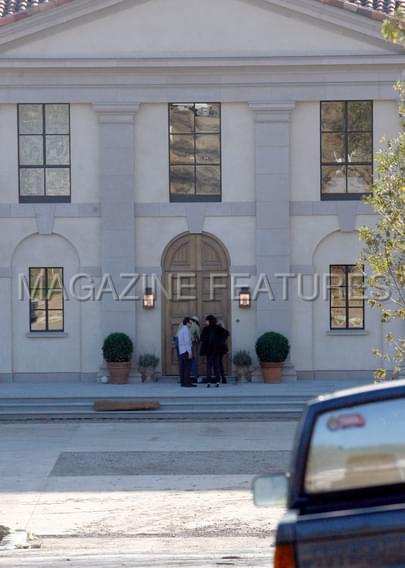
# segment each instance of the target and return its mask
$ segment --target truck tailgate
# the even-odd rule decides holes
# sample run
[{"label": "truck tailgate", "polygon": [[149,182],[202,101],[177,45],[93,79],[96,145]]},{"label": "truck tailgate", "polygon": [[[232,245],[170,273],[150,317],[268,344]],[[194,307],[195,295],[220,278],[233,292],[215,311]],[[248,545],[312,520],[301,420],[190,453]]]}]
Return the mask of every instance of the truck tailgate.
[{"label": "truck tailgate", "polygon": [[298,566],[320,568],[345,567],[356,568],[405,567],[405,506],[390,505],[382,507],[333,512],[300,516],[296,526],[296,547]]}]

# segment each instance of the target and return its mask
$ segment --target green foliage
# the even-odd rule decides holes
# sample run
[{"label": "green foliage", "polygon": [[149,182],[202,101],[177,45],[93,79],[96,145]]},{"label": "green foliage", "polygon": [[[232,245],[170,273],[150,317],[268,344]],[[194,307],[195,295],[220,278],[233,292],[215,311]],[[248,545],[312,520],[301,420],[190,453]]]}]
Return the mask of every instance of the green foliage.
[{"label": "green foliage", "polygon": [[287,358],[289,351],[289,346],[287,338],[280,334],[275,332],[267,332],[258,338],[255,348],[258,357],[261,362],[282,362]]},{"label": "green foliage", "polygon": [[160,360],[156,355],[148,353],[144,353],[146,354],[140,354],[138,358],[138,368],[152,367],[155,368],[158,366]]},{"label": "green foliage", "polygon": [[246,350],[239,350],[234,354],[233,359],[233,364],[238,367],[250,367],[252,364],[252,359],[249,352]]},{"label": "green foliage", "polygon": [[[365,243],[360,261],[368,264],[372,270],[372,274],[368,277],[367,286],[373,291],[372,298],[372,306],[381,308],[384,323],[398,318],[405,319],[405,297],[404,293],[405,281],[405,133],[401,133],[398,138],[386,142],[386,147],[379,151],[376,158],[377,164],[377,174],[373,189],[373,194],[365,199],[378,215],[376,227],[363,226],[359,230],[360,239]],[[391,301],[389,306],[381,300],[381,287],[389,288]]]},{"label": "green foliage", "polygon": [[[398,45],[405,47],[405,7],[401,7],[396,10],[394,15],[385,20],[382,25],[382,34],[386,40]],[[399,112],[402,122],[403,127],[405,127],[405,82],[399,80],[396,84],[395,89],[399,92],[400,104]]]},{"label": "green foliage", "polygon": [[395,44],[401,45],[405,45],[405,10],[402,8],[398,8],[394,15],[384,21],[382,25],[382,33],[385,39]]},{"label": "green foliage", "polygon": [[114,363],[117,362],[127,362],[131,359],[133,351],[133,344],[130,338],[124,333],[111,333],[105,340],[102,348],[104,359],[108,362]]},{"label": "green foliage", "polygon": [[[369,305],[380,309],[382,323],[405,319],[405,133],[403,129],[395,139],[381,141],[385,145],[376,156],[377,166],[373,194],[365,199],[378,215],[375,227],[364,226],[359,229],[359,237],[365,243],[359,259],[360,264],[365,263],[371,269],[371,273],[365,280],[370,293]],[[405,353],[405,338],[396,339],[392,334],[387,334],[385,340],[391,352],[390,356],[377,349],[373,350],[374,355],[386,362],[391,361],[394,365],[393,376],[398,375]],[[382,31],[386,40],[405,46],[405,12],[397,11],[395,15],[383,22]],[[405,83],[400,82],[395,86],[400,98],[399,113],[403,126],[405,126]],[[374,376],[377,381],[386,378],[386,371],[380,367]]]}]

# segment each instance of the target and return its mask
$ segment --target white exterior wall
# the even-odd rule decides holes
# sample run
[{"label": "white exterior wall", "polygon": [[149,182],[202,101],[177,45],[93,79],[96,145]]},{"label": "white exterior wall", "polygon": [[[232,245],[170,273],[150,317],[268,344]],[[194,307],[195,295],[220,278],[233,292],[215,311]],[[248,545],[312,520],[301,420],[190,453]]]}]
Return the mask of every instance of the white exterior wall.
[{"label": "white exterior wall", "polygon": [[72,195],[72,203],[98,203],[100,198],[99,193],[98,175],[99,170],[98,147],[98,124],[96,115],[91,105],[87,104],[73,104],[71,107],[71,173]]},{"label": "white exterior wall", "polygon": [[[7,306],[11,302],[10,310],[5,311],[0,327],[0,335],[3,339],[0,360],[0,368],[3,373],[19,373],[22,381],[29,373],[48,373],[58,373],[64,379],[66,373],[77,378],[86,373],[94,374],[100,364],[101,356],[100,347],[101,343],[98,305],[88,301],[75,307],[73,302],[66,302],[65,309],[67,337],[40,339],[25,336],[29,329],[27,301],[21,303],[17,298],[17,275],[21,272],[27,275],[29,266],[65,266],[65,283],[81,268],[96,267],[100,265],[100,224],[98,219],[78,218],[55,218],[53,225],[54,236],[35,237],[39,226],[29,212],[32,207],[35,215],[45,207],[37,204],[17,206],[13,210],[16,218],[2,218],[0,226],[0,267],[13,271],[13,279],[0,279],[1,296]],[[71,179],[72,203],[92,204],[91,210],[97,208],[99,199],[98,190],[98,125],[92,106],[88,104],[71,105]],[[0,143],[7,151],[2,152],[0,158],[0,204],[9,205],[18,204],[18,159],[17,104],[0,105]],[[69,261],[68,249],[76,251],[77,261],[73,266]],[[64,239],[66,249],[58,247],[59,240],[58,234]],[[53,341],[51,350],[48,341]]]},{"label": "white exterior wall", "polygon": [[[135,168],[136,184],[135,199],[136,203],[163,203],[168,202],[169,168],[168,129],[168,106],[164,104],[156,104],[152,105],[142,104],[136,116],[135,143],[136,152],[135,159]],[[138,261],[142,264],[142,260]]]},{"label": "white exterior wall", "polygon": [[[329,301],[321,299],[313,302],[298,299],[298,285],[295,281],[292,287],[293,293],[292,358],[298,370],[308,372],[316,371],[322,377],[322,370],[333,376],[330,372],[338,369],[360,371],[372,370],[378,365],[371,349],[376,347],[382,348],[383,329],[378,310],[372,310],[366,303],[365,310],[365,333],[345,333],[329,334]],[[341,232],[338,215],[293,216],[291,220],[292,244],[292,265],[312,267],[315,274],[328,273],[330,264],[354,264],[361,250],[361,243],[356,232]],[[294,113],[292,127],[292,201],[318,202],[320,193],[320,121],[319,102],[297,104]],[[374,148],[375,154],[381,146],[380,142],[383,137],[390,138],[396,136],[400,130],[400,123],[396,103],[392,101],[374,101]],[[368,215],[356,215],[354,229],[366,224],[374,224],[375,217]],[[307,297],[311,296],[315,286],[312,274],[304,277],[305,286],[304,290]]]},{"label": "white exterior wall", "polygon": [[0,333],[0,377],[6,377],[11,380],[11,372],[13,368],[12,355],[12,346],[13,342],[12,333],[12,285],[11,272],[9,277],[0,278],[0,300],[3,307],[1,312]]},{"label": "white exterior wall", "polygon": [[247,104],[234,104],[222,104],[222,168],[223,194],[222,198],[224,202],[232,202],[255,201],[254,173],[255,163],[255,147],[254,122],[252,113]]},{"label": "white exterior wall", "polygon": [[[376,362],[371,352],[373,347],[381,347],[381,334],[380,315],[378,310],[371,310],[366,304],[365,309],[365,335],[352,333],[339,332],[333,335],[329,335],[329,301],[320,298],[312,305],[313,313],[313,366],[318,371],[331,371],[336,369],[360,371],[376,368]],[[361,250],[361,246],[356,233],[344,233],[336,232],[327,236],[316,249],[314,256],[314,263],[315,271],[320,274],[328,273],[330,264],[353,264]]]},{"label": "white exterior wall", "polygon": [[[99,202],[98,181],[98,126],[96,116],[90,104],[71,104],[71,131],[71,152],[71,175],[72,203],[95,203]],[[17,104],[0,104],[0,143],[2,148],[7,150],[0,153],[0,203],[18,203],[18,142],[17,119]]]},{"label": "white exterior wall", "polygon": [[[100,312],[98,303],[86,302],[77,307],[69,303],[65,305],[67,337],[54,340],[51,360],[40,356],[33,368],[31,361],[35,353],[47,347],[49,339],[39,340],[26,337],[28,327],[27,308],[13,298],[12,311],[3,321],[0,331],[3,341],[2,371],[20,373],[23,378],[28,372],[95,373],[101,364]],[[328,334],[329,301],[308,302],[297,299],[295,282],[292,286],[292,359],[298,371],[369,370],[375,368],[375,361],[371,354],[372,347],[381,346],[381,330],[378,313],[366,308],[366,335],[340,337]],[[1,223],[0,255],[2,267],[13,266],[14,279],[17,271],[26,271],[31,264],[64,264],[66,278],[80,267],[98,267],[100,263],[100,219],[57,217],[54,222],[54,233],[63,237],[77,253],[77,264],[69,266],[68,254],[55,247],[55,237],[47,236],[38,237],[41,247],[31,245],[38,227],[33,218],[3,219]],[[167,119],[167,104],[141,105],[136,122],[136,146],[135,203],[169,203]],[[222,104],[223,202],[254,201],[254,142],[252,113],[246,104]],[[291,221],[291,265],[307,265],[321,273],[327,271],[330,263],[353,263],[356,257],[355,251],[360,249],[356,233],[339,233],[339,219],[334,215],[317,216],[292,216]],[[292,156],[291,172],[292,186],[292,201],[316,201],[319,194],[319,102],[298,104],[293,114],[291,142]],[[97,205],[98,131],[94,112],[90,105],[71,105],[72,167],[72,202]],[[156,218],[140,217],[135,220],[136,267],[160,268],[163,251],[169,242],[188,229],[187,217],[166,217],[162,216],[157,227]],[[239,216],[226,217],[206,216],[202,229],[220,238],[229,252],[232,267],[255,266],[255,218]],[[0,118],[8,128],[0,130],[1,141],[11,149],[9,154],[1,153],[1,174],[4,184],[0,199],[3,204],[17,202],[17,163],[16,105],[0,105]],[[160,355],[162,326],[161,301],[158,297],[155,311],[146,311],[137,305],[136,354],[148,350]],[[233,301],[232,308],[233,349],[248,348],[253,356],[256,324],[255,308],[241,311]],[[382,135],[391,136],[398,131],[396,104],[390,101],[377,101],[374,106],[375,145]],[[23,347],[17,360],[9,356],[9,316],[17,322],[12,331],[12,354],[17,344]],[[15,287],[15,280],[2,279],[0,291],[5,299]],[[357,216],[356,226],[372,221],[370,216]],[[18,244],[24,241],[24,255],[20,251],[13,262],[13,254]],[[306,281],[307,294],[311,291],[311,276]],[[67,352],[76,354],[73,359],[66,356]],[[250,282],[254,288],[255,277]]]},{"label": "white exterior wall", "polygon": [[[168,139],[167,131],[168,115],[167,104],[141,105],[136,121],[136,162],[134,186],[134,198],[136,203],[168,204],[169,200]],[[222,104],[222,117],[223,202],[254,201],[254,149],[253,118],[247,104]],[[71,104],[72,174],[72,203],[84,203],[98,205],[98,125],[91,105]],[[96,372],[100,364],[100,303],[82,302],[80,316],[81,321],[80,348],[74,364],[60,354],[71,345],[71,339],[58,338],[55,362],[61,361],[59,372],[86,373]],[[164,250],[169,242],[188,229],[187,219],[183,217],[159,218],[158,230],[154,218],[143,217],[136,219],[136,267],[159,268]],[[255,222],[253,217],[206,217],[203,229],[221,239],[228,251],[234,266],[254,265],[255,243]],[[77,252],[80,266],[85,271],[87,267],[98,267],[100,263],[100,219],[56,217],[52,231],[66,239]],[[7,191],[0,194],[3,203],[18,202],[18,185],[17,120],[16,105],[0,105],[0,115],[8,129],[1,129],[4,145],[13,147],[15,151],[8,155],[1,170],[4,174]],[[161,306],[159,297],[156,308],[153,312],[143,310],[140,302],[137,307],[136,354],[146,350],[161,354]],[[34,219],[8,219],[2,221],[0,231],[4,233],[0,241],[0,256],[3,266],[10,266],[12,254],[18,243],[38,230]],[[235,302],[235,308],[232,320],[235,348],[245,346],[247,333],[254,335],[255,311],[241,311]],[[5,363],[4,371],[28,374],[31,356],[31,347],[36,340],[25,337],[27,323],[25,317],[14,332],[13,341],[25,345],[18,367]],[[18,269],[26,262],[25,273],[31,264],[49,266],[55,251],[52,237],[42,236],[43,252],[41,260],[34,253],[29,257],[28,249]],[[2,331],[6,337],[9,321],[5,320]],[[20,315],[22,308],[19,302],[13,316]],[[71,318],[66,319],[66,328],[70,336]],[[66,314],[71,313],[71,303],[65,303]],[[12,146],[6,132],[14,133]],[[65,282],[68,283],[69,270],[65,271]],[[58,369],[53,367],[49,372],[54,372]]]},{"label": "white exterior wall", "polygon": [[41,337],[37,334],[33,335],[29,334],[29,316],[28,297],[24,301],[20,300],[17,293],[19,275],[24,274],[28,281],[28,266],[64,266],[64,282],[69,281],[79,269],[79,260],[76,252],[72,246],[62,237],[55,235],[45,236],[33,235],[23,240],[15,250],[12,261],[13,295],[12,303],[13,317],[12,335],[13,343],[12,357],[13,371],[22,375],[34,373],[42,374],[51,373],[55,374],[64,373],[80,373],[81,363],[81,344],[80,303],[70,300],[68,306],[65,301],[65,326],[66,336],[62,336],[58,333],[48,334],[52,337]]},{"label": "white exterior wall", "polygon": [[[168,110],[167,104],[142,104],[136,118],[135,203],[168,204],[169,200]],[[254,176],[254,139],[253,116],[247,104],[225,103],[221,105],[222,158],[222,202],[251,202],[255,199]],[[165,217],[163,212],[157,224],[156,218],[150,217],[137,218],[135,232],[136,254],[136,263],[139,268],[160,268],[163,252],[167,245],[181,233],[188,231],[187,219],[183,217]],[[255,218],[242,216],[224,217],[207,215],[203,223],[203,230],[219,238],[227,249],[233,266],[251,266],[255,264]],[[157,353],[160,357],[162,325],[161,308],[161,298],[158,293],[155,311],[143,310],[140,303],[137,307],[136,356],[145,351]],[[255,310],[240,310],[236,302],[232,302],[232,333],[234,350],[249,347],[253,355],[252,346],[247,344],[246,337],[255,337]]]},{"label": "white exterior wall", "polygon": [[[168,104],[142,104],[136,116],[136,155],[135,174],[136,180],[135,203],[169,203],[169,152],[168,129]],[[249,201],[254,201],[255,197],[254,178],[254,128],[252,113],[247,104],[223,103],[221,107],[222,161],[222,202]]]},{"label": "white exterior wall", "polygon": [[[337,9],[303,0],[299,4],[256,0],[148,0],[144,2],[125,2],[68,22],[74,3],[48,12],[47,21],[56,25],[42,33],[38,26],[41,16],[0,31],[0,145],[4,149],[0,154],[0,304],[4,306],[0,323],[0,373],[8,379],[14,371],[18,380],[28,380],[30,373],[55,374],[77,380],[92,379],[101,366],[102,318],[100,302],[65,303],[66,336],[52,339],[26,337],[29,327],[27,306],[16,300],[15,275],[33,265],[64,265],[66,281],[77,271],[89,272],[98,284],[102,262],[101,190],[100,117],[119,114],[116,124],[135,122],[135,171],[133,175],[135,260],[134,270],[160,271],[162,254],[168,244],[181,233],[205,231],[220,239],[229,253],[232,271],[252,272],[251,289],[255,286],[258,242],[277,263],[278,246],[292,266],[308,274],[327,271],[332,263],[354,263],[360,246],[354,229],[375,219],[356,203],[320,202],[320,99],[374,99],[374,146],[377,151],[381,136],[396,136],[400,126],[394,96],[389,85],[400,72],[396,50],[378,39],[378,23]],[[68,102],[71,106],[71,148],[72,204],[18,204],[17,102]],[[222,203],[174,204],[169,203],[168,102],[219,101],[222,106]],[[348,370],[369,371],[377,366],[370,349],[380,345],[382,331],[377,313],[366,308],[366,334],[328,335],[329,309],[328,301],[305,302],[297,299],[296,282],[291,284],[291,361],[302,377],[327,376]],[[156,309],[148,311],[136,304],[136,354],[149,350],[160,356],[162,327],[161,300],[158,295]],[[232,349],[248,349],[253,356],[257,332],[256,307],[244,311],[232,302]],[[274,243],[261,243],[256,219],[257,192],[272,219]],[[291,215],[288,227],[275,227],[284,203],[277,205],[277,187],[290,187]],[[255,187],[269,160],[275,209],[262,198],[267,187]],[[274,133],[289,130],[270,123],[282,121],[283,105],[292,107],[289,146]],[[267,128],[261,129],[261,104],[267,108]],[[127,159],[118,139],[114,160]],[[368,65],[351,61],[364,54]],[[290,240],[288,252],[283,249],[288,231]],[[58,13],[67,15],[65,22],[58,21]],[[10,44],[2,41],[10,29]],[[261,223],[266,225],[266,215],[261,211]],[[108,132],[123,132],[112,125]],[[283,162],[290,154],[290,167]],[[311,291],[308,277],[306,291]]]},{"label": "white exterior wall", "polygon": [[397,137],[399,132],[401,132],[401,125],[398,110],[398,103],[394,101],[376,100],[374,103],[374,150],[377,151],[381,146],[381,141],[383,137],[388,138],[392,138]]},{"label": "white exterior wall", "polygon": [[[0,203],[18,203],[18,167],[15,166],[18,164],[18,146],[17,123],[17,106],[14,104],[2,104],[0,107],[0,144],[3,149],[7,148],[7,151],[0,152]],[[0,256],[1,260],[4,256]]]},{"label": "white exterior wall", "polygon": [[297,103],[293,113],[290,144],[291,144],[291,201],[319,201],[320,196],[320,118],[319,101],[303,103]]}]

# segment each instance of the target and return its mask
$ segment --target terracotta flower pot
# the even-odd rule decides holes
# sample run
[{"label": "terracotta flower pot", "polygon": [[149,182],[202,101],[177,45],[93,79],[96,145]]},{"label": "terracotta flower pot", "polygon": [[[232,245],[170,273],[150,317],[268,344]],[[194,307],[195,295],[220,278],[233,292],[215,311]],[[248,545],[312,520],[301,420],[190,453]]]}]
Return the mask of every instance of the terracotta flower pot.
[{"label": "terracotta flower pot", "polygon": [[264,383],[272,384],[277,383],[281,383],[282,370],[285,362],[270,363],[272,362],[260,362],[260,366],[261,366]]},{"label": "terracotta flower pot", "polygon": [[252,371],[250,367],[248,366],[235,366],[235,375],[236,383],[251,382],[252,378]]},{"label": "terracotta flower pot", "polygon": [[156,372],[155,367],[151,366],[146,366],[148,367],[140,367],[139,370],[141,374],[142,380],[142,382],[157,382]]},{"label": "terracotta flower pot", "polygon": [[131,365],[131,361],[127,362],[122,362],[116,363],[108,362],[107,365],[110,375],[110,384],[127,384],[129,376]]}]

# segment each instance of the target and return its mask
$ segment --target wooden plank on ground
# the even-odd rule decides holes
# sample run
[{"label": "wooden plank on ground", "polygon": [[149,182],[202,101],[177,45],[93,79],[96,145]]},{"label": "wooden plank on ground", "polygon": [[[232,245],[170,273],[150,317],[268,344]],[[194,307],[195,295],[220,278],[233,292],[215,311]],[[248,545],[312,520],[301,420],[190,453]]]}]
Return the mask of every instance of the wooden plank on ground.
[{"label": "wooden plank on ground", "polygon": [[115,400],[101,399],[95,401],[94,405],[95,411],[135,411],[158,410],[160,407],[160,402],[147,400],[142,401],[136,400]]}]

